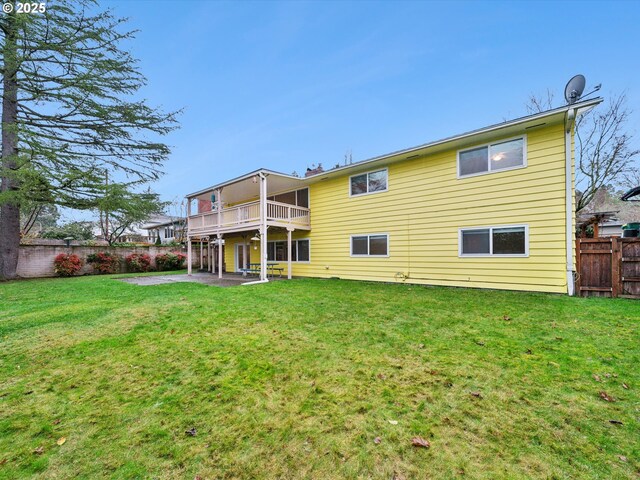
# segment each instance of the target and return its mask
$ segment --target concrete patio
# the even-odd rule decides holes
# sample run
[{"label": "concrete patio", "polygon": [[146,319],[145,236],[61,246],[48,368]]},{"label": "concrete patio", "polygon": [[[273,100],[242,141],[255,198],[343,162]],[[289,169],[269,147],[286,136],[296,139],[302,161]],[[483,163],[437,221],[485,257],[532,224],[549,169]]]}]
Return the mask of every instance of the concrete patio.
[{"label": "concrete patio", "polygon": [[[240,274],[225,273],[220,279],[217,274],[205,273],[194,273],[191,275],[184,274],[172,275],[161,275],[120,278],[119,280],[127,283],[144,286],[158,285],[176,283],[198,283],[211,286],[225,287],[236,286],[249,282],[258,280],[257,276],[247,276],[245,277]],[[282,278],[275,277],[269,279],[269,281],[278,280],[282,280]]]}]

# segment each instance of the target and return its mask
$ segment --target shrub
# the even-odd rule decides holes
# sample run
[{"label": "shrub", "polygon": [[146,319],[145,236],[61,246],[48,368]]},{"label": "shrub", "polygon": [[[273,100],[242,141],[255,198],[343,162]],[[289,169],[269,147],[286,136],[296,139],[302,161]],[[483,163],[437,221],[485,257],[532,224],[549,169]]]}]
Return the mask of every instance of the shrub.
[{"label": "shrub", "polygon": [[156,256],[156,263],[158,271],[167,270],[177,270],[183,268],[186,257],[187,256],[179,252],[172,252]]},{"label": "shrub", "polygon": [[63,253],[56,256],[54,260],[54,267],[55,273],[61,276],[67,277],[72,276],[76,273],[82,268],[83,264],[82,260],[78,256],[74,254],[65,254]]},{"label": "shrub", "polygon": [[95,271],[103,274],[112,273],[116,273],[119,271],[120,263],[120,258],[114,254],[107,252],[100,252],[88,255],[87,260],[88,263],[91,263]]},{"label": "shrub", "polygon": [[147,254],[138,254],[134,253],[129,255],[125,259],[126,264],[128,270],[134,272],[146,272],[150,270],[151,264],[151,257]]}]

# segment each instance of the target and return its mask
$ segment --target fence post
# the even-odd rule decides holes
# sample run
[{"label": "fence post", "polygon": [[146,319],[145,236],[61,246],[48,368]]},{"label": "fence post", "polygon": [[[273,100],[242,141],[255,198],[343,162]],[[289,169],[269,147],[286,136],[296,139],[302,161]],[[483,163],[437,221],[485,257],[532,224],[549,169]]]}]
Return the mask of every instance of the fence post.
[{"label": "fence post", "polygon": [[611,265],[612,273],[611,271],[612,287],[612,298],[618,297],[621,289],[621,277],[620,273],[621,257],[622,250],[621,247],[621,243],[622,239],[618,237],[612,237],[612,254]]},{"label": "fence post", "polygon": [[580,254],[581,242],[580,238],[576,238],[576,264],[575,287],[575,296],[582,296],[582,293],[580,289],[581,285],[581,265]]}]

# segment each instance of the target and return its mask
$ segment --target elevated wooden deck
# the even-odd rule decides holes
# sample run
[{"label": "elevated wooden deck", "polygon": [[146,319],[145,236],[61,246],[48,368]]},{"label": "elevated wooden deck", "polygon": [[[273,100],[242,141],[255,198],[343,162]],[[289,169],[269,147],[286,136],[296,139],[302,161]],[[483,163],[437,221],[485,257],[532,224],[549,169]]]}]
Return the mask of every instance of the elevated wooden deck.
[{"label": "elevated wooden deck", "polygon": [[[254,228],[258,229],[262,220],[260,214],[260,201],[255,201],[224,208],[220,211],[212,211],[188,216],[188,236],[202,236],[249,230]],[[279,227],[292,227],[296,229],[311,230],[310,217],[310,209],[268,200],[267,205],[267,225]]]}]

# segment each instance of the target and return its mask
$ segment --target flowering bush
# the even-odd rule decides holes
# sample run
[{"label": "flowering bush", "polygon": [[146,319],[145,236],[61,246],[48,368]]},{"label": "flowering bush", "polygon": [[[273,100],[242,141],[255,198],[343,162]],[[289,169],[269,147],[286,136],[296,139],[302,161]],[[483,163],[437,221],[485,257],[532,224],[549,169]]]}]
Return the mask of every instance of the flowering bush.
[{"label": "flowering bush", "polygon": [[87,262],[92,264],[93,268],[98,272],[103,274],[112,273],[116,273],[119,271],[120,263],[120,259],[117,255],[107,252],[100,252],[88,255]]},{"label": "flowering bush", "polygon": [[65,254],[63,253],[56,256],[54,260],[54,269],[55,273],[59,275],[64,277],[71,276],[78,272],[81,268],[83,264],[82,260],[78,256],[74,254]]},{"label": "flowering bush", "polygon": [[151,264],[151,257],[147,254],[139,254],[133,253],[124,258],[128,269],[128,270],[134,272],[146,272],[150,270]]},{"label": "flowering bush", "polygon": [[187,256],[179,252],[172,252],[156,256],[156,263],[158,271],[167,270],[177,270],[183,268],[186,257]]}]

